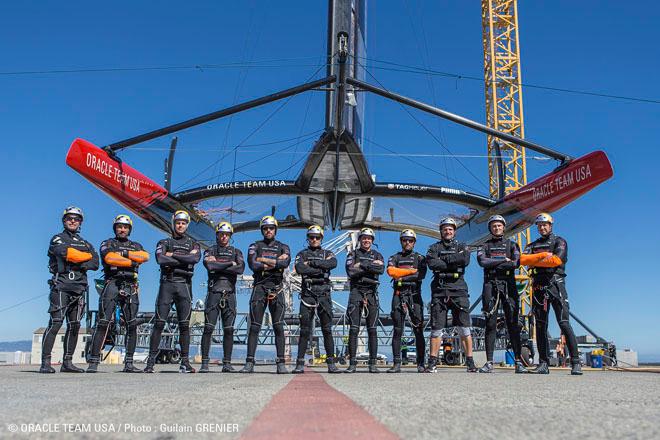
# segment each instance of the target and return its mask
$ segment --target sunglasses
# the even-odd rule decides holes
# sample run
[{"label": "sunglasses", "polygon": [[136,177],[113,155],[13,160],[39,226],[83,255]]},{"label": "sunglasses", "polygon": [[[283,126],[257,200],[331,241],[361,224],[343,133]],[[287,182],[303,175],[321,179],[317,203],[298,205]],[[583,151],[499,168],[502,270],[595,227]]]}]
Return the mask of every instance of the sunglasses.
[{"label": "sunglasses", "polygon": [[265,226],[261,229],[264,230],[274,230],[277,229],[273,226]]},{"label": "sunglasses", "polygon": [[414,239],[408,238],[402,238],[401,241],[402,242],[414,243],[415,241]]},{"label": "sunglasses", "polygon": [[82,220],[81,221],[80,217],[74,216],[67,216],[69,217],[65,217],[65,221],[70,222],[72,222],[71,221],[80,223]]},{"label": "sunglasses", "polygon": [[319,236],[315,236],[311,235],[307,237],[310,240],[321,240],[321,237]]}]

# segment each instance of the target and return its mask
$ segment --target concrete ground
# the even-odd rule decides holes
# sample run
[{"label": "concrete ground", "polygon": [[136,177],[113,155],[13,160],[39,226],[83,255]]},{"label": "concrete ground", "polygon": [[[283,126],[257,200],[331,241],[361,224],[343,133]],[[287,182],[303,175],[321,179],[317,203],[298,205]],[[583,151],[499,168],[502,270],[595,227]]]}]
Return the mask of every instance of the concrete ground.
[{"label": "concrete ground", "polygon": [[[499,369],[492,375],[468,374],[461,369],[445,368],[434,374],[418,374],[409,369],[399,375],[379,374],[328,375],[319,369],[325,382],[367,411],[380,424],[401,438],[422,439],[442,437],[455,439],[526,438],[660,438],[660,375],[649,373],[588,371],[581,377],[571,377],[566,370],[554,370],[549,376],[515,375],[511,370]],[[4,403],[0,418],[0,436],[6,437],[17,431],[20,437],[47,438],[204,438],[211,437],[238,438],[264,409],[272,397],[298,376],[272,374],[274,366],[259,366],[257,374],[178,374],[175,366],[157,366],[157,374],[117,374],[118,366],[103,366],[98,374],[37,374],[37,366],[0,367],[0,385]],[[282,407],[281,428],[297,423],[294,416]],[[324,420],[321,406],[317,423],[341,423],[341,420]],[[289,398],[305,392],[304,388],[293,390],[288,386]]]}]

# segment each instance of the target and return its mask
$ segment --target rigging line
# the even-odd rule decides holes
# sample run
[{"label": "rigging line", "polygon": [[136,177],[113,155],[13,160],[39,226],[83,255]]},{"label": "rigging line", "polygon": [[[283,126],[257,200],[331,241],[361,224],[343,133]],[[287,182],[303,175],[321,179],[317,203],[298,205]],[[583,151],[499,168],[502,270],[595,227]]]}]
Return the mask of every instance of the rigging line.
[{"label": "rigging line", "polygon": [[[372,69],[385,70],[405,73],[428,74],[435,76],[442,76],[455,79],[463,79],[482,82],[485,78],[468,75],[446,72],[431,69],[427,69],[415,66],[410,66],[399,63],[362,57],[357,57],[373,62],[402,67],[405,69],[397,69],[375,66],[371,66]],[[624,100],[647,103],[660,104],[660,100],[656,99],[627,96],[573,89],[564,88],[527,83],[521,83],[521,86],[531,88],[560,92],[607,98]],[[503,80],[498,80],[497,83],[501,83],[508,84],[508,82]]]},{"label": "rigging line", "polygon": [[[435,134],[426,127],[411,111],[408,107],[401,103],[398,103],[400,107],[404,109],[408,115],[412,118],[432,137],[450,154],[454,154],[451,150],[444,145],[440,141],[435,135]],[[490,188],[480,179],[458,158],[458,163],[476,180],[487,189]],[[384,89],[387,90],[387,88],[368,70],[364,68],[365,72]]]},{"label": "rigging line", "polygon": [[[258,131],[276,114],[296,95],[292,95],[285,99],[283,103],[276,109],[257,127],[234,148],[237,149],[246,141],[253,135]],[[215,165],[219,161],[223,160],[231,153],[227,153],[221,157],[218,161],[214,161],[209,165],[182,184],[177,187],[177,191],[182,187],[195,179]],[[324,66],[318,68],[309,78],[306,82],[309,82]]]},{"label": "rigging line", "polygon": [[30,298],[10,306],[0,309],[0,313],[13,309],[27,303],[32,301],[43,297],[49,295],[49,293],[44,293],[46,294],[41,294]]},{"label": "rigging line", "polygon": [[[448,176],[432,168],[427,166],[421,162],[415,160],[401,155],[401,157],[416,165],[428,170],[460,185],[462,185],[473,190],[478,193],[480,191],[475,188]],[[365,140],[370,143],[386,150],[396,155],[400,156],[396,151],[389,148],[370,139],[365,137]]]},{"label": "rigging line", "polygon": [[430,221],[421,217],[417,215],[412,211],[408,209],[393,199],[388,200],[403,210],[407,212],[413,217],[425,223],[435,225],[438,223],[436,222]]},{"label": "rigging line", "polygon": [[[425,68],[428,68],[429,63],[428,60],[430,57],[425,33],[423,23],[423,17],[419,21],[419,26],[421,31],[425,52],[422,51],[415,24],[413,20],[410,4],[408,0],[404,0],[406,10],[420,56],[420,57]],[[438,107],[437,102],[435,89],[432,75],[427,75],[427,81],[431,95],[432,102],[435,107]],[[436,120],[440,137],[441,144],[445,146],[443,135],[441,121],[438,117]],[[442,160],[445,169],[445,173],[449,176],[449,171],[447,165],[447,159]]]},{"label": "rigging line", "polygon": [[[292,169],[305,160],[307,158],[304,156],[299,159],[283,170],[273,174],[262,176],[253,176],[244,172],[237,170],[238,173],[247,177],[254,179],[263,179],[275,177],[284,173]],[[288,173],[287,176],[288,178]]]}]

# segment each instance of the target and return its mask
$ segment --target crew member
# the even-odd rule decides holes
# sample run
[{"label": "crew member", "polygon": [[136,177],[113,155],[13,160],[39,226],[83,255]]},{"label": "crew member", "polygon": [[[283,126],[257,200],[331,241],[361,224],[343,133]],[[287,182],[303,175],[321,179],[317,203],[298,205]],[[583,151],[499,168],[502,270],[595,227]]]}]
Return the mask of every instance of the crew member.
[{"label": "crew member", "polygon": [[113,223],[114,237],[102,242],[100,250],[105,279],[105,284],[100,296],[96,326],[92,338],[91,350],[87,372],[92,373],[97,372],[100,356],[100,352],[105,343],[108,331],[114,320],[116,306],[120,307],[126,326],[125,346],[126,350],[123,373],[142,373],[141,369],[136,368],[133,364],[133,356],[135,351],[137,339],[137,315],[139,308],[138,267],[149,259],[149,254],[145,252],[141,244],[133,241],[128,238],[132,231],[133,224],[130,216],[121,214],[115,217]]},{"label": "crew member", "polygon": [[64,228],[62,232],[52,237],[48,251],[49,267],[52,277],[48,282],[50,286],[50,305],[48,311],[50,315],[49,323],[43,336],[42,347],[42,360],[40,373],[55,373],[55,369],[51,367],[51,354],[55,339],[65,319],[68,323],[64,339],[64,356],[60,372],[82,373],[86,370],[76,367],[71,361],[76,348],[81,318],[85,304],[85,294],[88,289],[87,271],[96,271],[99,266],[99,258],[93,246],[79,235],[81,225],[84,218],[82,209],[72,206],[65,209],[62,216],[62,221]]},{"label": "crew member", "polygon": [[426,275],[427,269],[425,257],[414,251],[416,240],[416,232],[411,229],[404,229],[400,234],[401,251],[391,256],[388,261],[387,273],[392,278],[393,290],[391,316],[393,320],[394,331],[392,337],[393,365],[387,372],[392,373],[400,373],[402,360],[401,347],[401,341],[406,320],[411,324],[415,337],[417,369],[420,373],[425,372],[424,359],[425,350],[423,304],[421,293],[421,284]]},{"label": "crew member", "polygon": [[471,320],[469,313],[469,300],[468,287],[464,279],[465,268],[470,264],[470,253],[466,245],[455,240],[457,224],[453,218],[447,217],[441,220],[439,227],[441,236],[441,240],[430,246],[427,253],[426,260],[428,267],[434,274],[431,286],[431,333],[429,363],[426,372],[435,372],[438,361],[438,354],[440,350],[442,330],[447,326],[448,311],[452,312],[452,325],[457,327],[466,356],[467,372],[476,372],[472,354]]},{"label": "crew member", "polygon": [[566,268],[568,250],[567,243],[565,239],[553,233],[553,217],[546,213],[541,213],[535,220],[540,237],[525,247],[525,251],[521,258],[521,264],[530,267],[533,287],[533,312],[535,317],[537,341],[540,360],[539,366],[533,372],[539,374],[549,374],[548,363],[549,358],[548,335],[547,331],[549,308],[553,309],[562,334],[565,338],[571,361],[571,375],[582,375],[576,337],[569,321],[569,307],[568,296],[565,286]]},{"label": "crew member", "polygon": [[187,211],[180,210],[175,212],[172,218],[172,237],[160,240],[157,245],[155,255],[161,271],[159,292],[157,296],[154,323],[150,339],[149,357],[144,372],[153,373],[156,360],[159,350],[161,335],[168,317],[172,304],[175,304],[179,330],[179,342],[181,353],[180,373],[194,373],[195,369],[190,365],[189,358],[190,332],[190,319],[192,308],[192,292],[191,287],[194,265],[198,263],[201,257],[200,245],[190,237],[185,235],[190,222],[190,216]]},{"label": "crew member", "polygon": [[221,318],[223,330],[223,363],[222,372],[236,372],[231,364],[233,344],[234,323],[236,316],[236,286],[237,276],[244,272],[245,265],[242,252],[229,244],[233,231],[232,225],[228,222],[221,222],[216,227],[216,244],[205,251],[203,263],[208,272],[208,290],[205,305],[205,322],[201,345],[202,364],[199,373],[209,373],[209,354],[212,335],[219,317]]},{"label": "crew member", "polygon": [[518,244],[503,237],[507,221],[500,215],[493,215],[489,219],[487,224],[492,237],[484,243],[477,255],[478,264],[484,268],[484,282],[482,294],[482,301],[483,311],[486,319],[485,334],[485,343],[487,362],[479,369],[479,373],[493,373],[493,357],[497,332],[497,318],[500,305],[503,310],[510,341],[514,354],[516,373],[528,373],[521,359],[521,327],[519,321],[519,294],[516,286],[515,271],[519,266],[520,258],[520,252]]},{"label": "crew member", "polygon": [[368,338],[369,362],[369,373],[379,373],[376,363],[378,346],[377,333],[377,322],[379,315],[378,280],[380,275],[384,273],[384,261],[382,255],[372,248],[375,235],[371,228],[362,228],[359,233],[358,238],[360,246],[347,256],[345,267],[350,281],[350,292],[347,310],[348,323],[350,327],[349,334],[349,351],[350,361],[349,366],[344,372],[349,373],[355,373],[357,364],[357,342],[361,319],[366,318]]},{"label": "crew member", "polygon": [[331,296],[331,288],[330,271],[337,266],[337,260],[334,253],[321,247],[324,233],[322,227],[318,225],[311,225],[307,231],[307,237],[308,247],[297,254],[295,261],[295,269],[297,274],[301,275],[302,279],[300,310],[300,333],[296,366],[292,373],[297,374],[304,373],[304,359],[311,333],[313,321],[317,315],[320,321],[326,355],[326,361],[329,373],[337,373],[341,371],[336,367],[334,357],[335,351],[332,333],[333,311]]},{"label": "crew member", "polygon": [[253,289],[250,301],[250,325],[246,363],[240,373],[253,373],[257,344],[265,310],[268,306],[275,335],[277,374],[284,374],[289,373],[285,366],[284,349],[285,342],[284,335],[284,316],[286,308],[283,290],[283,281],[284,271],[289,265],[291,260],[289,246],[275,239],[278,223],[273,216],[264,216],[259,223],[263,239],[250,245],[248,252],[248,264],[254,275]]}]

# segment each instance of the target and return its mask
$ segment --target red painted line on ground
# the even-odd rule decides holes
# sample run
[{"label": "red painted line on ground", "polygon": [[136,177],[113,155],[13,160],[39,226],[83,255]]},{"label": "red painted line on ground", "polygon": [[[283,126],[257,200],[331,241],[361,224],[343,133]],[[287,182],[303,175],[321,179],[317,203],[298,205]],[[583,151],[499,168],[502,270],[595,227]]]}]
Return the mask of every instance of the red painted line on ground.
[{"label": "red painted line on ground", "polygon": [[241,437],[243,439],[270,439],[268,440],[299,438],[311,439],[344,438],[375,439],[398,439],[398,437],[352,400],[326,383],[320,374],[307,370],[305,374],[297,376],[275,395],[263,410],[248,427]]}]

